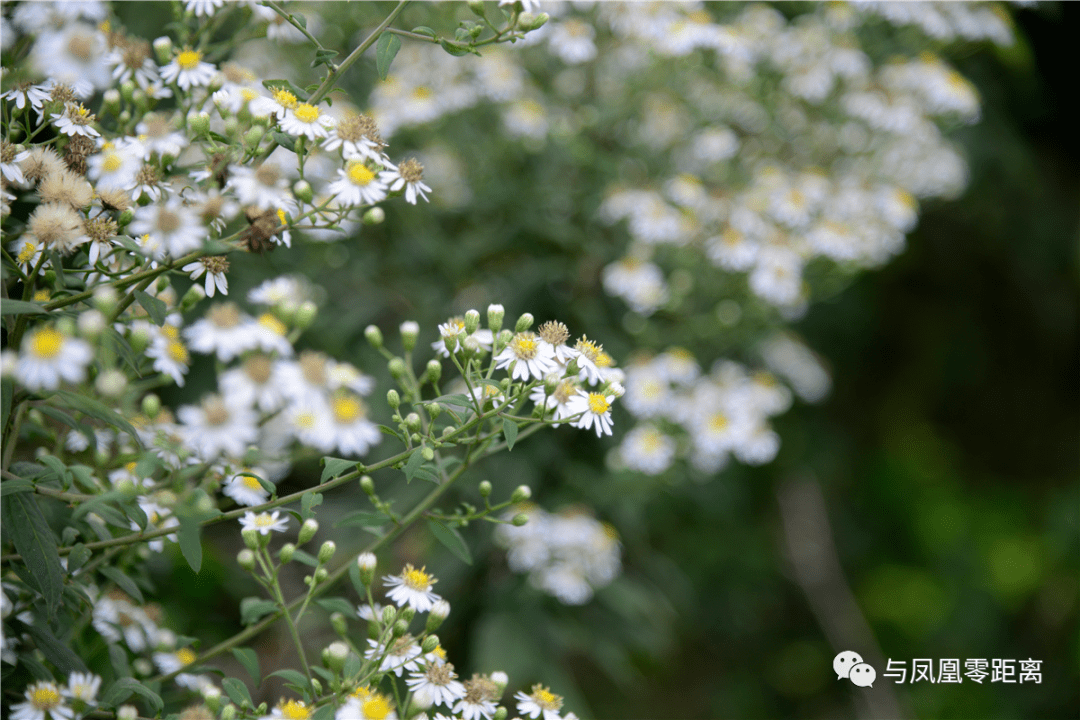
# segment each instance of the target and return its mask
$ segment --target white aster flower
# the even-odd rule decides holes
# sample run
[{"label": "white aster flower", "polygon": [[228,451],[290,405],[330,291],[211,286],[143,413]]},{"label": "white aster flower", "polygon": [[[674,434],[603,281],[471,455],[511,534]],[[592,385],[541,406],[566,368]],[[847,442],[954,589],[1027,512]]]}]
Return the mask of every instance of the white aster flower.
[{"label": "white aster flower", "polygon": [[177,411],[177,416],[182,425],[182,432],[186,445],[204,460],[211,460],[221,455],[228,457],[242,457],[250,444],[254,443],[258,437],[255,415],[249,408],[229,406],[219,396],[211,395],[204,400],[200,406],[181,406]]},{"label": "white aster flower", "polygon": [[205,274],[205,292],[208,297],[213,297],[219,289],[223,295],[228,295],[228,284],[226,273],[229,268],[229,260],[224,256],[206,256],[184,266],[182,270],[189,273],[192,280],[197,280]]},{"label": "white aster flower", "polygon": [[193,12],[196,17],[211,16],[224,5],[224,0],[185,0],[185,11]]},{"label": "white aster flower", "polygon": [[249,110],[255,117],[263,117],[272,116],[277,119],[282,119],[288,111],[296,108],[299,104],[297,97],[291,92],[283,88],[271,89],[271,96],[260,96],[253,99],[249,102]]},{"label": "white aster flower", "polygon": [[128,146],[123,143],[106,142],[101,147],[99,152],[87,158],[87,178],[95,182],[95,188],[99,193],[108,189],[126,189],[134,185],[135,178],[142,166],[141,158],[129,150]]},{"label": "white aster flower", "polygon": [[571,423],[575,428],[588,429],[595,425],[597,438],[603,434],[612,435],[611,404],[615,396],[598,393],[579,391],[577,395],[570,398],[567,403],[567,409],[571,416],[582,414],[579,419]]},{"label": "white aster flower", "polygon": [[153,241],[146,250],[157,260],[161,260],[166,252],[176,259],[200,248],[207,233],[199,221],[193,209],[182,204],[178,197],[164,203],[152,204],[137,208],[130,226],[130,233],[136,236],[149,235]]},{"label": "white aster flower", "polygon": [[291,209],[296,206],[288,187],[288,179],[276,164],[265,162],[256,168],[245,166],[229,166],[230,177],[227,186],[235,190],[242,205],[254,205],[263,210],[275,210],[281,208]]},{"label": "white aster flower", "polygon": [[376,173],[370,169],[361,161],[350,161],[345,168],[337,170],[340,178],[329,185],[328,191],[340,205],[351,207],[376,204],[386,198],[388,187],[384,178],[385,172]]},{"label": "white aster flower", "polygon": [[94,702],[102,681],[101,677],[93,674],[73,672],[70,676],[67,688],[65,689],[64,694],[71,698],[88,704]]},{"label": "white aster flower", "polygon": [[14,103],[19,110],[23,110],[28,104],[40,114],[43,103],[49,99],[49,90],[44,84],[36,85],[30,82],[21,82],[5,93],[1,97]]},{"label": "white aster flower", "polygon": [[214,65],[202,61],[202,52],[190,49],[186,49],[177,54],[170,63],[161,69],[161,76],[163,80],[170,83],[175,82],[180,89],[186,91],[193,87],[204,87],[209,85],[213,79],[217,71]]},{"label": "white aster flower", "polygon": [[41,327],[27,333],[23,338],[17,363],[15,367],[15,377],[29,390],[56,390],[63,381],[78,383],[85,379],[87,366],[93,357],[92,347],[83,340],[68,337],[53,327]]},{"label": "white aster flower", "polygon": [[466,692],[463,684],[456,679],[456,675],[453,671],[453,665],[449,663],[428,663],[423,672],[413,672],[411,678],[405,681],[410,688],[419,707],[429,707],[435,705],[444,705],[449,708],[458,700],[464,697]]},{"label": "white aster flower", "polygon": [[417,612],[427,612],[435,602],[442,598],[438,595],[432,592],[432,586],[437,580],[422,568],[418,570],[407,563],[400,576],[385,576],[383,579],[386,586],[392,588],[387,593],[387,597],[392,600],[400,607],[407,605]]},{"label": "white aster flower", "polygon": [[185,329],[184,334],[194,351],[206,354],[215,353],[222,363],[258,346],[258,339],[255,334],[256,324],[252,318],[240,312],[234,303],[222,303],[212,306],[205,316]]},{"label": "white aster flower", "polygon": [[532,378],[541,379],[549,373],[556,371],[558,367],[555,357],[554,349],[551,345],[544,343],[533,332],[522,332],[514,335],[505,348],[494,358],[497,369],[509,369],[513,365],[512,378],[527,381]]},{"label": "white aster flower", "polygon": [[71,720],[74,716],[74,710],[64,704],[60,688],[52,682],[41,680],[27,687],[24,694],[26,701],[11,706],[11,720]]},{"label": "white aster flower", "polygon": [[[225,485],[222,491],[225,495],[231,498],[241,505],[250,506],[260,505],[269,498],[269,493],[256,478],[248,474],[236,474]],[[251,474],[257,474],[254,470]]]},{"label": "white aster flower", "polygon": [[563,698],[550,692],[546,687],[538,684],[533,686],[531,694],[526,695],[522,690],[515,694],[515,699],[518,700],[517,707],[519,712],[532,718],[536,718],[543,714],[543,720],[562,720],[559,711],[563,704]]},{"label": "white aster flower", "polygon": [[70,136],[81,135],[87,137],[100,137],[100,133],[91,126],[97,118],[79,103],[67,102],[63,114],[52,114],[57,128],[60,132]]},{"label": "white aster flower", "polygon": [[287,530],[289,517],[280,517],[280,512],[276,510],[271,513],[267,512],[255,513],[250,511],[246,512],[244,516],[239,519],[242,526],[242,530],[256,530],[263,535],[267,535],[272,531],[283,532]]},{"label": "white aster flower", "polygon": [[399,192],[404,190],[405,198],[408,203],[416,205],[418,196],[428,202],[427,194],[432,189],[423,183],[423,167],[416,159],[408,159],[389,172],[390,192]]},{"label": "white aster flower", "polygon": [[328,129],[333,126],[335,121],[331,116],[323,114],[318,107],[307,103],[299,103],[296,107],[288,110],[280,120],[280,126],[283,131],[291,135],[305,137],[312,141],[327,137]]}]

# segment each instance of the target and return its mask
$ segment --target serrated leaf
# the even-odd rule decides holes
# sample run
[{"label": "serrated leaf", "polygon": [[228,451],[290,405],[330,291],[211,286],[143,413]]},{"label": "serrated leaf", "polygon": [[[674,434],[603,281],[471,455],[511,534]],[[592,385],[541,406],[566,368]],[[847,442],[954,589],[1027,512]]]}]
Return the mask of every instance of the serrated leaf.
[{"label": "serrated leaf", "polygon": [[428,525],[435,537],[457,557],[467,564],[471,565],[472,561],[471,554],[464,540],[456,529],[450,527],[438,520],[429,517]]},{"label": "serrated leaf", "polygon": [[261,618],[277,609],[275,603],[266,599],[255,597],[249,597],[241,600],[240,606],[241,616],[241,620],[244,625],[250,625],[258,622]]},{"label": "serrated leaf", "polygon": [[178,542],[182,554],[194,573],[198,574],[200,572],[203,554],[200,533],[200,524],[196,517],[188,514],[178,514],[179,523]]},{"label": "serrated leaf", "polygon": [[516,423],[510,419],[504,418],[502,422],[502,428],[504,436],[506,440],[508,451],[512,450],[518,435],[518,427]]},{"label": "serrated leaf", "polygon": [[60,642],[44,622],[42,618],[38,617],[36,624],[26,627],[37,647],[44,655],[46,659],[65,675],[74,671],[83,672],[89,672],[83,661],[70,647],[70,643]]},{"label": "serrated leaf", "polygon": [[337,612],[342,614],[347,617],[351,617],[355,615],[356,611],[355,607],[349,602],[343,598],[336,597],[319,599],[314,601],[321,607],[331,613]]},{"label": "serrated leaf", "polygon": [[315,516],[312,508],[322,504],[324,498],[321,493],[311,492],[307,492],[302,495],[301,500],[301,517],[305,520]]},{"label": "serrated leaf", "polygon": [[139,290],[134,290],[134,296],[139,303],[146,311],[155,325],[160,327],[164,325],[167,313],[167,305],[161,300],[149,295],[143,291]]},{"label": "serrated leaf", "polygon": [[330,456],[323,456],[322,463],[324,467],[320,479],[320,484],[326,482],[328,479],[339,476],[348,470],[356,467],[358,462]]},{"label": "serrated leaf", "polygon": [[237,706],[244,707],[254,707],[250,693],[245,683],[235,678],[225,678],[222,682],[222,688],[228,696]]},{"label": "serrated leaf", "polygon": [[401,39],[396,35],[389,32],[384,32],[378,39],[376,45],[376,59],[377,69],[381,79],[386,81],[391,63],[400,49],[401,45]]},{"label": "serrated leaf", "polygon": [[0,303],[0,315],[39,314],[46,314],[49,312],[43,308],[41,304],[33,302],[18,300],[4,298]]},{"label": "serrated leaf", "polygon": [[164,708],[164,704],[160,696],[133,678],[125,677],[117,680],[103,693],[99,704],[108,707],[114,707],[124,702],[133,694],[138,694],[149,702],[155,714],[159,714]]},{"label": "serrated leaf", "polygon": [[388,519],[385,514],[367,511],[354,511],[334,524],[335,528],[345,527],[366,526],[377,526],[386,523]]},{"label": "serrated leaf", "polygon": [[0,509],[3,524],[33,579],[35,587],[44,598],[49,616],[53,616],[60,602],[63,586],[63,574],[54,533],[48,525],[34,496],[27,493],[16,493],[7,496]]},{"label": "serrated leaf", "polygon": [[232,655],[242,664],[249,675],[257,684],[261,682],[260,668],[259,664],[258,657],[255,651],[249,648],[232,648]]},{"label": "serrated leaf", "polygon": [[140,605],[145,603],[141,591],[131,578],[118,568],[106,565],[99,568],[99,571],[118,586],[122,590],[138,602]]},{"label": "serrated leaf", "polygon": [[409,459],[403,469],[407,482],[410,482],[413,476],[423,462],[422,452],[418,448],[410,455]]},{"label": "serrated leaf", "polygon": [[411,32],[415,34],[425,35],[433,39],[437,38],[437,34],[432,28],[425,26],[420,26],[413,28]]},{"label": "serrated leaf", "polygon": [[66,406],[77,411],[106,423],[130,435],[133,440],[142,448],[142,442],[133,426],[119,414],[101,402],[91,398],[64,390],[57,390],[55,394]]},{"label": "serrated leaf", "polygon": [[298,671],[290,669],[283,669],[269,674],[267,677],[281,677],[287,681],[297,685],[302,688],[307,686],[308,682],[306,677]]}]

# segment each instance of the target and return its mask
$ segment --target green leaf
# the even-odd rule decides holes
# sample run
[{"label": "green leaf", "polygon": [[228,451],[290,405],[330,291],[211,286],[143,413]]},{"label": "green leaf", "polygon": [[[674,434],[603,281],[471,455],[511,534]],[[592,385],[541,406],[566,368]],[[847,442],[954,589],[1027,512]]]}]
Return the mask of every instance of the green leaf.
[{"label": "green leaf", "polygon": [[34,490],[34,484],[28,480],[20,478],[15,478],[11,479],[5,479],[0,486],[0,497],[6,497],[10,494],[16,493],[31,492]]},{"label": "green leaf", "polygon": [[301,517],[305,520],[315,516],[312,508],[322,504],[324,498],[321,493],[311,492],[307,492],[302,495],[301,502]]},{"label": "green leaf", "polygon": [[[423,467],[416,470],[414,476],[419,479],[432,483],[436,485],[440,485],[442,481],[438,476],[426,467]],[[433,467],[432,465],[427,467]]]},{"label": "green leaf", "polygon": [[320,478],[320,484],[326,482],[328,479],[339,476],[348,470],[356,467],[358,462],[330,456],[323,456],[322,461],[324,468]]},{"label": "green leaf", "polygon": [[161,300],[151,296],[140,290],[134,290],[134,296],[139,303],[146,311],[155,325],[160,327],[164,325],[167,313],[167,305]]},{"label": "green leaf", "polygon": [[413,28],[411,32],[415,34],[425,35],[433,39],[437,38],[437,34],[432,28],[425,26],[420,26]]},{"label": "green leaf", "polygon": [[254,707],[250,693],[245,683],[235,678],[225,678],[222,682],[222,688],[229,697],[237,706],[244,707]]},{"label": "green leaf", "polygon": [[455,405],[469,409],[473,409],[475,406],[470,397],[464,394],[454,394],[452,395],[446,395],[435,399],[435,401],[445,404]]},{"label": "green leaf", "polygon": [[200,572],[203,554],[200,536],[200,524],[197,518],[189,514],[178,514],[179,524],[178,541],[182,555],[196,575]]},{"label": "green leaf", "polygon": [[0,315],[39,314],[47,314],[48,312],[38,303],[26,301],[9,299],[5,298],[0,303]]},{"label": "green leaf", "polygon": [[133,441],[142,447],[142,442],[133,426],[119,414],[101,402],[89,397],[63,390],[58,390],[55,394],[66,406],[77,411],[106,423],[130,435]]},{"label": "green leaf", "polygon": [[295,140],[292,136],[276,130],[271,132],[272,137],[277,144],[291,151],[295,152]]},{"label": "green leaf", "polygon": [[319,708],[312,716],[311,720],[329,720],[335,716],[335,709],[332,704],[328,704]]},{"label": "green leaf", "polygon": [[352,562],[349,567],[348,574],[351,582],[358,595],[365,598],[366,593],[366,589],[360,578],[359,569],[355,562]]},{"label": "green leaf", "polygon": [[385,81],[387,78],[389,69],[392,62],[401,47],[401,39],[396,35],[389,32],[384,32],[378,39],[376,46],[376,57],[377,69],[381,79]]},{"label": "green leaf", "polygon": [[90,559],[92,552],[83,545],[85,544],[79,543],[74,545],[68,555],[68,571],[73,573],[84,565]]},{"label": "green leaf", "polygon": [[141,456],[136,465],[134,471],[134,475],[138,478],[150,478],[153,474],[160,466],[160,459],[155,452],[146,452]]},{"label": "green leaf", "polygon": [[103,566],[98,570],[109,579],[113,581],[117,586],[134,599],[141,605],[145,603],[141,591],[131,578],[118,568],[111,566]]},{"label": "green leaf", "polygon": [[270,673],[267,677],[279,676],[287,681],[302,687],[306,687],[308,683],[307,678],[298,671],[290,669],[285,669]]},{"label": "green leaf", "polygon": [[63,573],[57,549],[56,537],[48,525],[34,496],[27,493],[15,493],[7,496],[0,509],[3,524],[33,579],[35,587],[44,597],[49,616],[53,616],[60,602],[63,588]]},{"label": "green leaf", "polygon": [[290,14],[294,20],[305,29],[307,29],[307,24],[306,17],[300,13],[294,12]]},{"label": "green leaf", "polygon": [[[46,415],[78,432],[83,432],[84,428],[73,418],[68,414],[58,409],[45,405],[40,405],[36,408]],[[91,444],[93,444],[93,438],[91,437]]]},{"label": "green leaf", "polygon": [[384,434],[390,435],[402,441],[402,436],[395,430],[387,426],[383,425],[377,425],[378,429]]},{"label": "green leaf", "polygon": [[318,561],[316,557],[305,551],[298,549],[294,551],[293,559],[311,567],[318,567]]},{"label": "green leaf", "polygon": [[298,98],[306,101],[310,97],[309,93],[293,84],[292,82],[286,79],[269,79],[262,82],[265,88],[272,90],[280,88],[286,89],[294,94]]},{"label": "green leaf", "polygon": [[458,44],[444,39],[440,39],[439,43],[445,51],[453,56],[458,57],[469,54],[470,50],[468,48],[462,47]]},{"label": "green leaf", "polygon": [[412,478],[423,462],[422,452],[418,449],[410,455],[409,459],[403,469],[407,482],[411,481]]},{"label": "green leaf", "polygon": [[0,429],[6,428],[12,405],[14,393],[14,382],[8,377],[2,377],[0,380]]},{"label": "green leaf", "polygon": [[518,428],[517,423],[505,417],[502,422],[502,428],[506,441],[508,451],[512,450],[518,435]]},{"label": "green leaf", "polygon": [[471,554],[464,540],[456,529],[450,527],[438,520],[429,517],[428,522],[429,527],[436,538],[452,552],[456,556],[467,564],[471,565],[472,561]]},{"label": "green leaf", "polygon": [[367,511],[355,511],[338,521],[334,526],[335,528],[342,527],[352,527],[356,526],[367,527],[378,526],[386,523],[388,519],[385,514]]},{"label": "green leaf", "polygon": [[125,677],[117,680],[102,694],[99,704],[108,707],[114,707],[124,702],[133,694],[138,694],[149,702],[155,715],[161,713],[164,708],[164,704],[160,696],[133,678]]},{"label": "green leaf", "polygon": [[261,677],[258,657],[255,651],[249,648],[233,648],[232,653],[239,663],[240,662],[248,673],[257,684],[261,682]]},{"label": "green leaf", "polygon": [[240,607],[242,624],[246,625],[250,625],[257,622],[266,615],[273,612],[277,609],[275,603],[266,599],[255,597],[249,597],[241,600]]},{"label": "green leaf", "polygon": [[70,647],[70,643],[62,642],[55,637],[52,632],[39,616],[35,624],[26,628],[32,637],[36,646],[42,652],[46,659],[65,675],[74,671],[83,672],[89,672],[83,661]]},{"label": "green leaf", "polygon": [[338,612],[348,617],[355,617],[356,613],[356,607],[343,598],[337,597],[318,599],[314,601],[321,607],[331,613]]}]

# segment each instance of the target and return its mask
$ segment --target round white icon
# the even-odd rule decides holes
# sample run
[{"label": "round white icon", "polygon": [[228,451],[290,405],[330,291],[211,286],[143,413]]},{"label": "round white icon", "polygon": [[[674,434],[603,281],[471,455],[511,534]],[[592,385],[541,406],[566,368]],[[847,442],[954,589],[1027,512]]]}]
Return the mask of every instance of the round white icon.
[{"label": "round white icon", "polygon": [[851,651],[843,651],[836,655],[833,662],[833,668],[837,675],[837,679],[845,678],[849,678],[849,672],[853,666],[863,663],[863,659],[858,653]]},{"label": "round white icon", "polygon": [[876,670],[868,664],[864,663],[859,663],[850,668],[849,678],[853,684],[862,687],[871,687],[876,678]]}]

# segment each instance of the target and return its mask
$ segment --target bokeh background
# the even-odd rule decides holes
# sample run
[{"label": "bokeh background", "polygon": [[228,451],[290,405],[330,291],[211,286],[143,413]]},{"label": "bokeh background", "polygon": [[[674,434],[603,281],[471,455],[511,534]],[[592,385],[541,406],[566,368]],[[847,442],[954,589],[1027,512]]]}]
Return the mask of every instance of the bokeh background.
[{"label": "bokeh background", "polygon": [[[422,559],[455,609],[440,633],[461,675],[504,668],[516,686],[549,683],[581,717],[868,717],[888,709],[920,718],[1062,718],[1080,715],[1078,600],[1080,596],[1080,488],[1078,484],[1077,262],[1080,147],[1074,116],[1076,5],[1061,3],[1014,9],[1018,43],[1008,51],[969,45],[946,57],[977,86],[983,101],[982,121],[955,133],[970,163],[971,183],[959,200],[928,202],[903,254],[879,271],[821,281],[808,313],[793,325],[833,375],[833,393],[819,405],[798,404],[774,423],[783,443],[777,460],[757,469],[735,464],[708,478],[678,466],[654,478],[611,469],[606,460],[616,441],[566,429],[537,435],[477,469],[455,499],[476,502],[475,482],[491,480],[499,497],[525,482],[548,510],[582,502],[618,529],[623,546],[624,574],[583,607],[565,607],[509,570],[487,524],[464,529],[477,561],[466,567],[420,530],[379,556],[385,569]],[[389,331],[408,318],[422,323],[421,346],[437,339],[435,325],[451,314],[501,301],[512,317],[524,310],[597,338],[620,361],[640,347],[688,346],[702,357],[735,354],[770,323],[749,318],[725,335],[691,306],[667,321],[663,335],[635,332],[624,304],[602,293],[600,269],[621,255],[617,231],[595,220],[607,178],[636,170],[602,134],[551,139],[539,149],[500,135],[495,110],[482,105],[392,137],[394,156],[440,141],[464,158],[455,187],[434,184],[431,206],[388,206],[386,220],[338,243],[308,244],[234,263],[229,285],[236,296],[268,274],[301,271],[326,289],[319,320],[304,342],[358,364],[389,388],[384,361],[363,342],[363,327],[374,322]],[[170,625],[211,643],[237,631],[239,599],[255,592],[231,571],[237,541],[231,528],[209,535],[217,545],[195,577],[180,558],[159,561],[155,577]],[[881,678],[883,658],[1041,658],[1043,684],[894,685]],[[391,5],[329,4],[325,44],[343,47]],[[831,658],[843,649],[857,649],[879,668],[875,694],[835,679]],[[169,14],[146,3],[120,3],[117,11],[132,32],[155,38]],[[452,27],[468,14],[463,5],[409,7],[400,26]],[[359,107],[377,78],[373,61],[359,63],[348,88]],[[363,505],[363,495],[353,490],[327,497],[326,521]],[[255,644],[267,669],[288,653],[287,642],[268,633]],[[285,493],[311,485],[319,473],[314,459],[285,478]],[[326,532],[344,546],[364,541],[356,530]],[[308,634],[315,649],[330,641],[314,620]],[[467,202],[441,203],[440,196],[465,191]],[[277,688],[266,682],[257,694],[273,702]],[[616,431],[631,419],[616,408]],[[862,647],[836,646],[850,636]]]}]

